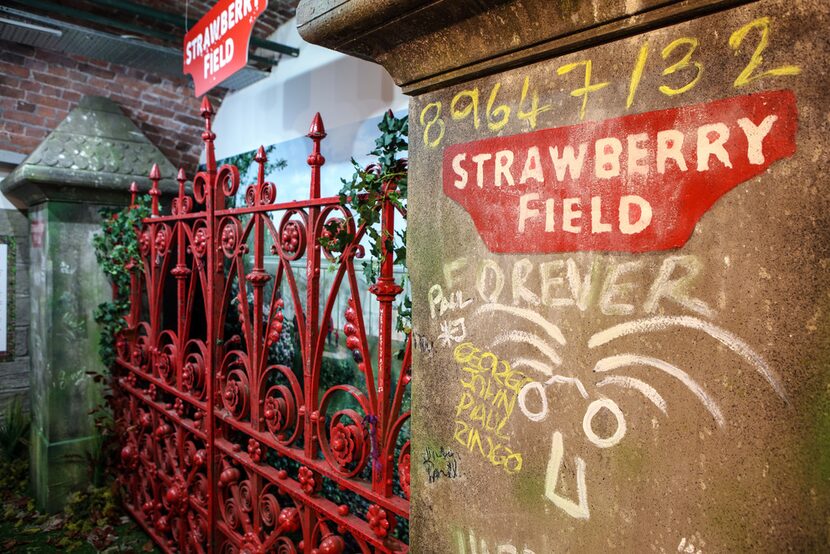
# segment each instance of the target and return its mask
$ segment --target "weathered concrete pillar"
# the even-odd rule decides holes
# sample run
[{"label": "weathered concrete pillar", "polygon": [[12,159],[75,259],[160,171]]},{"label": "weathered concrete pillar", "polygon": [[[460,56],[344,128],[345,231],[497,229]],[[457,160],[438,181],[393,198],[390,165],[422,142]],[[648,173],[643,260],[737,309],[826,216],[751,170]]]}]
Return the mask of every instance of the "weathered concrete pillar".
[{"label": "weathered concrete pillar", "polygon": [[[409,262],[413,285],[416,344],[413,390],[413,458],[412,475],[412,552],[648,552],[826,551],[830,546],[830,181],[828,177],[828,4],[824,2],[557,2],[530,0],[420,2],[343,0],[300,3],[299,31],[308,40],[382,63],[413,98],[410,108]],[[435,471],[453,462],[459,473]]]},{"label": "weathered concrete pillar", "polygon": [[135,179],[145,191],[150,187],[146,175],[154,162],[161,166],[167,190],[172,190],[174,168],[111,100],[87,96],[48,137],[1,183],[4,193],[28,205],[31,262],[29,278],[31,293],[31,322],[30,345],[32,369],[32,399],[31,470],[34,493],[39,507],[52,511],[60,509],[70,491],[82,488],[89,482],[100,445],[90,410],[101,402],[100,391],[87,373],[105,371],[98,354],[99,330],[93,315],[97,305],[111,297],[111,286],[98,266],[92,244],[92,236],[100,230],[100,209],[129,202],[128,184]]}]

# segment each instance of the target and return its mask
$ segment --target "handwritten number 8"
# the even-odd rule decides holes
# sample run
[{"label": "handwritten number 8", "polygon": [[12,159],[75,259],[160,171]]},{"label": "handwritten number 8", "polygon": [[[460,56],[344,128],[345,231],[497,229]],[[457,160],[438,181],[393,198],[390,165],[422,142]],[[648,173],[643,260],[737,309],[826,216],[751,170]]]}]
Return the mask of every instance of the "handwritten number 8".
[{"label": "handwritten number 8", "polygon": [[[421,112],[420,117],[420,123],[424,125],[423,140],[425,145],[431,148],[435,148],[442,140],[445,132],[445,122],[440,118],[442,110],[442,106],[441,102],[433,102],[425,106]],[[430,140],[431,131],[434,125],[438,128],[438,135],[432,140]],[[426,120],[427,114],[430,110],[434,110],[434,115],[432,119],[427,122]]]}]

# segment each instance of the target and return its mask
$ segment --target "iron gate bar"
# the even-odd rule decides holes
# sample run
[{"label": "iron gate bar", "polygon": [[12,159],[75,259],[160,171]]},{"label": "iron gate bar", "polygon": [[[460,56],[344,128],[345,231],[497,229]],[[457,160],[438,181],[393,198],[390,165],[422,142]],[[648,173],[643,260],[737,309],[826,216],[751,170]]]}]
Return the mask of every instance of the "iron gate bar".
[{"label": "iron gate bar", "polygon": [[[165,552],[277,552],[343,553],[349,536],[360,552],[406,552],[409,546],[393,535],[396,518],[409,519],[409,440],[397,447],[410,413],[401,411],[410,380],[411,345],[408,341],[397,383],[392,372],[392,304],[402,289],[393,276],[393,254],[381,245],[380,277],[368,290],[379,302],[377,372],[371,358],[354,260],[364,254],[360,244],[367,228],[357,227],[338,197],[320,198],[321,141],[327,136],[319,113],[311,124],[310,199],[276,203],[276,187],[264,180],[265,154],[261,147],[255,159],[258,166],[256,183],[246,188],[244,208],[225,208],[225,197],[235,197],[241,179],[235,166],[216,166],[212,125],[213,110],[206,98],[202,105],[207,168],[193,178],[193,196],[185,195],[186,174],[178,172],[179,190],[169,215],[160,215],[159,171],[151,171],[151,214],[138,229],[142,271],[131,261],[131,306],[126,328],[118,340],[117,429],[123,441],[121,481],[128,509]],[[343,382],[319,391],[325,342],[337,295],[344,286],[350,293],[343,331],[367,390]],[[302,385],[293,369],[269,362],[270,349],[283,333],[283,288],[287,288],[295,313],[302,364]],[[330,252],[318,243],[332,225],[349,231],[353,238],[342,252]],[[387,182],[381,210],[381,233],[393,235],[396,208],[388,198],[396,186]],[[354,506],[338,504],[320,494],[324,479],[362,500]],[[320,268],[324,256],[337,267],[321,313]],[[164,320],[164,295],[169,277],[175,279],[176,303],[174,328]],[[302,298],[292,263],[305,256],[306,292]],[[241,335],[225,336],[225,326],[235,301]],[[340,393],[352,397],[353,405],[329,414],[330,400]],[[279,260],[274,272],[265,271],[265,239]],[[197,302],[204,306],[205,330],[193,332]],[[262,462],[269,451],[285,462],[281,468]],[[131,186],[131,206],[136,206],[137,187]],[[279,211],[283,215],[277,225],[270,215]],[[394,494],[394,484],[399,485],[405,497]]]}]

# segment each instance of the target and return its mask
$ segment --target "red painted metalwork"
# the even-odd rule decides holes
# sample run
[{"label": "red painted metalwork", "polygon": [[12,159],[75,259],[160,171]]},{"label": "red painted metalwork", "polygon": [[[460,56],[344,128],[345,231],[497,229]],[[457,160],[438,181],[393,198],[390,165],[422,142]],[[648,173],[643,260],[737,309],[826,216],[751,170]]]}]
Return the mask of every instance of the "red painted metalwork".
[{"label": "red painted metalwork", "polygon": [[[130,314],[118,347],[118,428],[123,440],[121,477],[127,508],[165,551],[243,553],[278,552],[338,553],[408,551],[409,442],[401,436],[411,414],[403,409],[410,382],[410,345],[398,372],[392,369],[392,303],[402,289],[393,276],[392,255],[384,256],[379,281],[369,288],[379,304],[378,353],[374,364],[353,262],[364,254],[360,243],[366,230],[358,227],[336,197],[320,198],[321,142],[327,136],[318,113],[308,135],[313,143],[309,200],[278,203],[276,185],[265,181],[265,151],[257,152],[258,177],[245,191],[245,206],[226,209],[225,200],[236,195],[241,178],[235,166],[216,167],[211,105],[206,100],[201,108],[205,123],[206,169],[194,176],[192,197],[185,194],[186,175],[179,171],[179,191],[169,215],[161,215],[158,169],[151,171],[151,214],[138,232],[143,268],[133,271]],[[340,383],[320,391],[322,361],[329,321],[341,288],[350,295],[343,332],[365,386]],[[301,371],[269,362],[270,351],[284,331],[286,303],[294,307],[302,361]],[[356,238],[341,252],[328,252],[318,242],[334,219]],[[396,208],[388,201],[381,206],[383,233],[393,234]],[[331,290],[321,291],[320,272],[324,262],[335,266]],[[305,294],[295,262],[305,257]],[[266,248],[276,261],[274,268],[266,267]],[[232,335],[225,329],[234,325],[242,331]],[[138,191],[132,186],[133,206]],[[170,307],[175,290],[175,311]]]}]

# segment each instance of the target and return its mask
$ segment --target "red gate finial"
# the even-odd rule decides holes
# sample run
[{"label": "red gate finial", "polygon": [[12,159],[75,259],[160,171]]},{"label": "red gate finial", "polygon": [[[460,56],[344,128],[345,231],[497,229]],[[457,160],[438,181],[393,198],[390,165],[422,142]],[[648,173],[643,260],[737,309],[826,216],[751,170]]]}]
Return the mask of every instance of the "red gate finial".
[{"label": "red gate finial", "polygon": [[184,188],[187,179],[185,171],[183,168],[179,168],[177,176],[177,180],[179,184],[178,195],[180,199],[184,197],[185,193]]},{"label": "red gate finial", "polygon": [[161,177],[158,165],[154,163],[150,172],[149,177],[152,182],[152,186],[149,192],[152,198],[152,216],[159,216],[159,197],[161,194],[158,184]]},{"label": "red gate finial", "polygon": [[205,144],[206,152],[206,166],[209,173],[214,173],[216,169],[215,152],[213,143],[216,137],[215,133],[212,132],[212,118],[215,112],[207,95],[204,96],[201,104],[200,113],[205,120],[205,129],[202,134],[202,138]]},{"label": "red gate finial", "polygon": [[130,208],[134,208],[136,205],[136,197],[138,192],[138,188],[136,182],[134,181],[130,184],[129,191],[131,195],[130,204]]},{"label": "red gate finial", "polygon": [[327,136],[321,115],[318,111],[314,117],[307,137],[314,139],[322,139]]},{"label": "red gate finial", "polygon": [[208,96],[204,96],[201,103],[200,109],[200,113],[203,118],[209,118],[213,116],[215,112],[210,101]]},{"label": "red gate finial", "polygon": [[189,213],[192,206],[192,200],[186,196],[185,187],[187,180],[186,171],[182,168],[180,168],[176,178],[179,184],[178,193],[178,197],[173,200],[173,214],[178,215]]},{"label": "red gate finial", "polygon": [[267,161],[267,156],[264,148],[261,144],[254,158],[258,165],[258,173],[257,184],[260,188],[265,180],[265,164]]},{"label": "red gate finial", "polygon": [[314,117],[308,134],[307,136],[313,140],[313,150],[307,160],[308,165],[312,168],[310,195],[311,199],[316,199],[320,197],[320,168],[325,162],[325,157],[321,154],[320,143],[327,136],[321,115],[318,111]]}]

